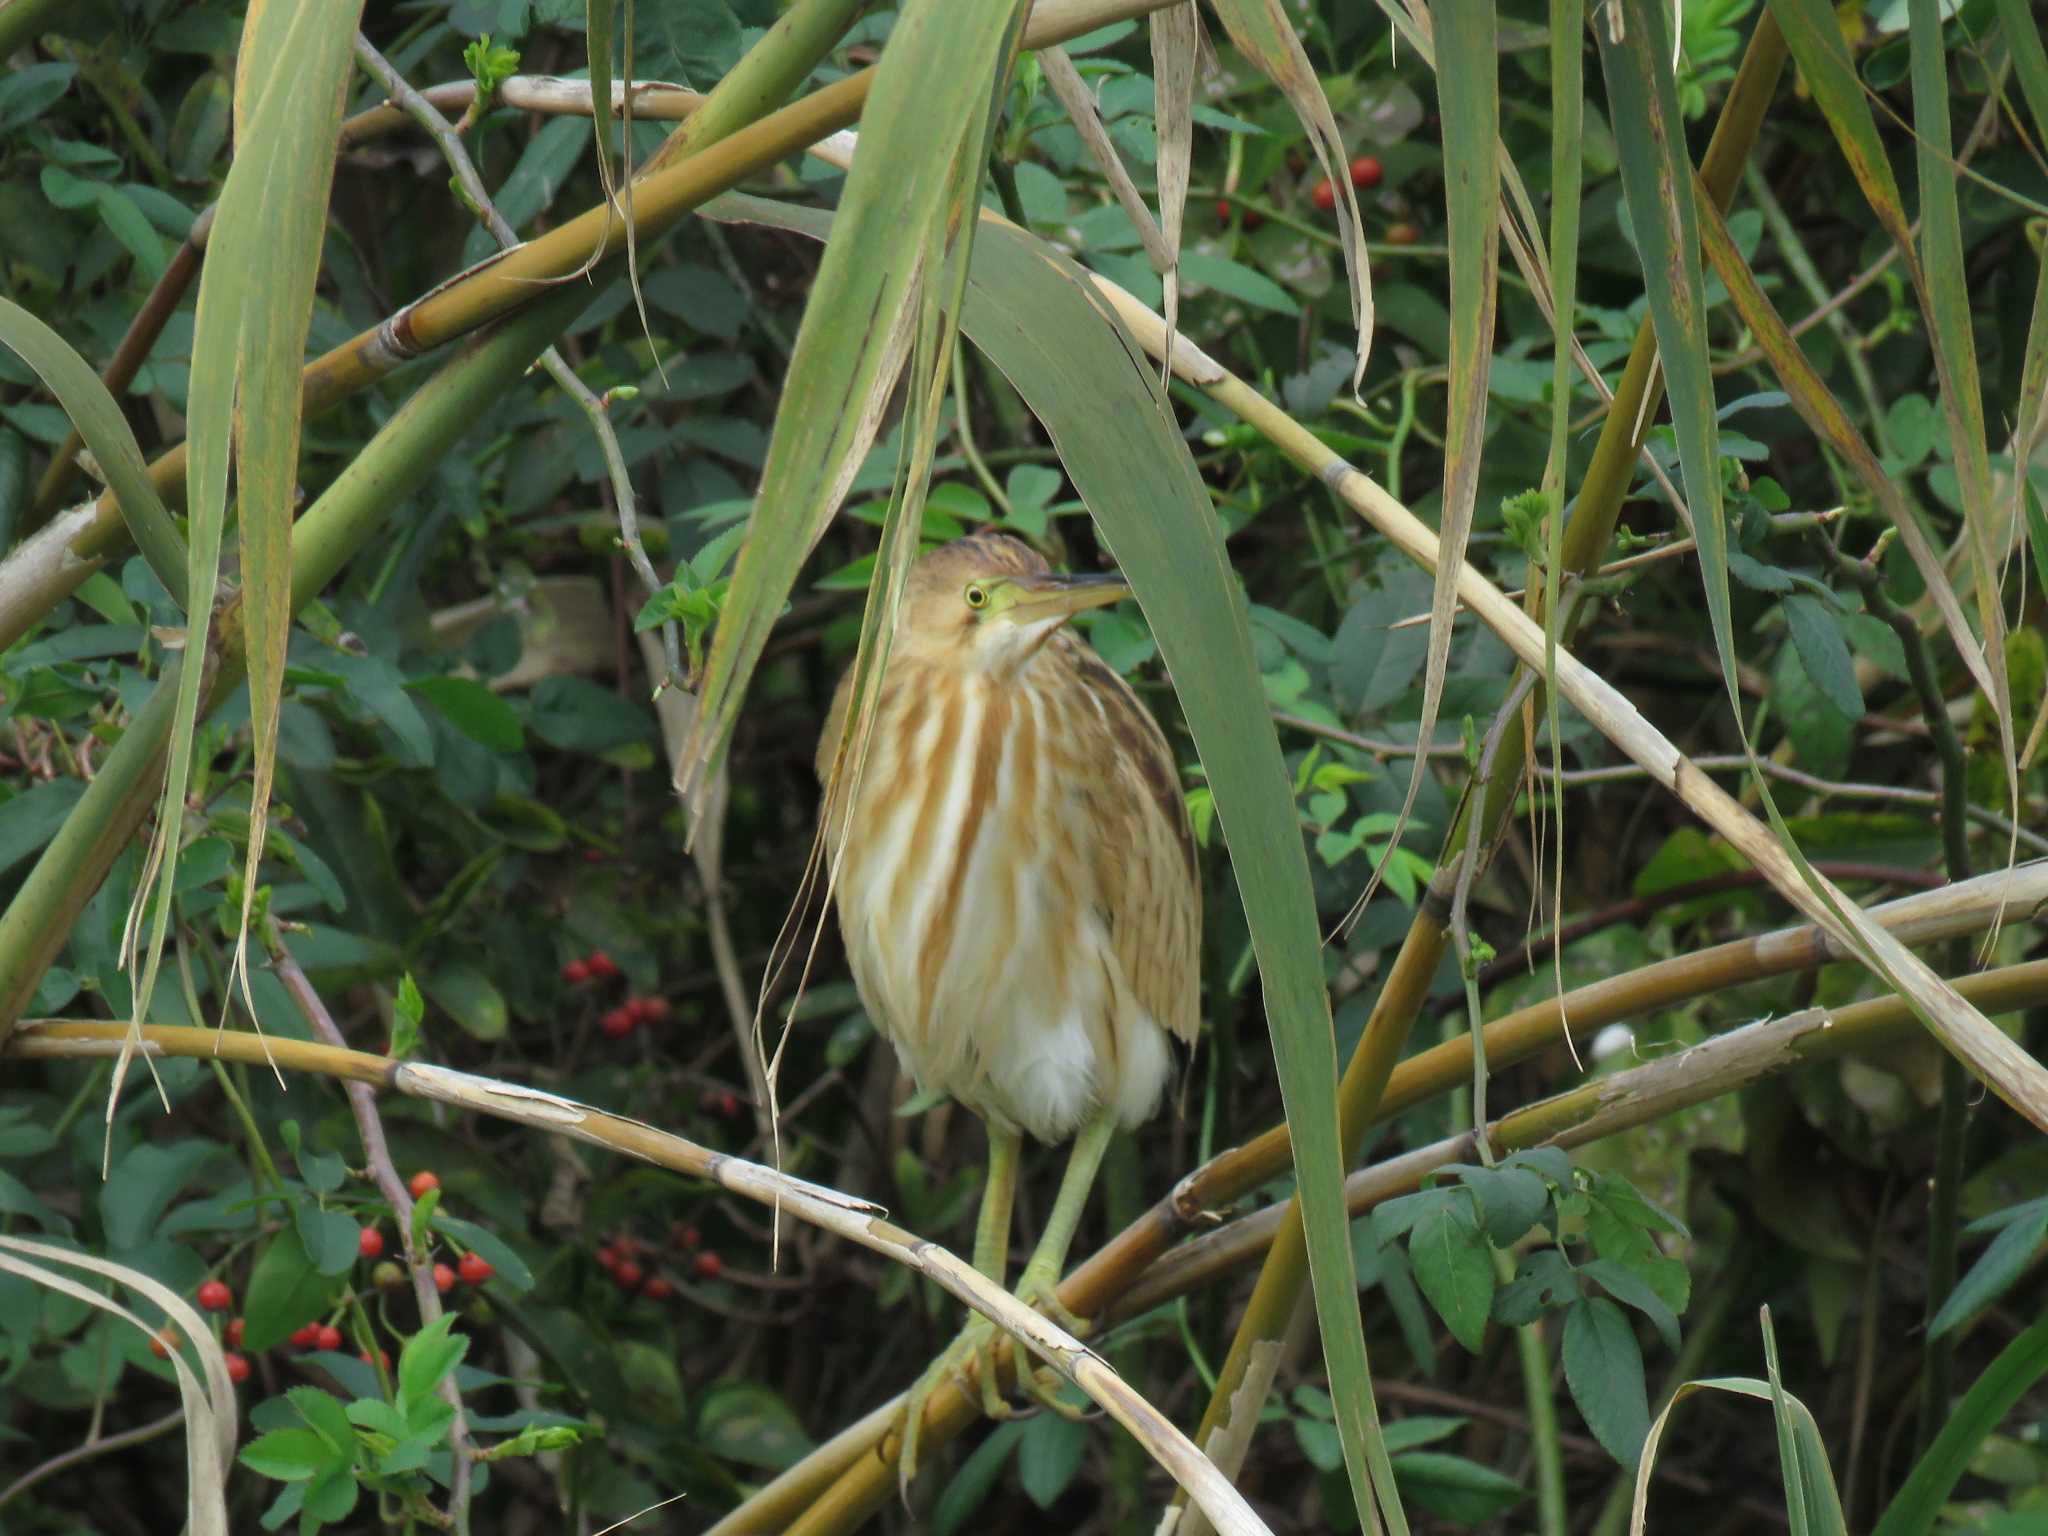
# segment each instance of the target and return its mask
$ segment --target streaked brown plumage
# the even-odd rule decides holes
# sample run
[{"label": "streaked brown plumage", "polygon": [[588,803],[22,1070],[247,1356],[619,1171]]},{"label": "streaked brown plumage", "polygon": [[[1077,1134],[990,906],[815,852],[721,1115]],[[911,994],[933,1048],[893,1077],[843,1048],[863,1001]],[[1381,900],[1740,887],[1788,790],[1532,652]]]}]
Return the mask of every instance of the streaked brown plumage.
[{"label": "streaked brown plumage", "polygon": [[[1049,1142],[1065,1141],[1094,1110],[1110,1108],[1127,1128],[1151,1114],[1170,1067],[1162,1031],[1192,1043],[1197,1025],[1196,949],[1200,919],[1193,840],[1172,754],[1156,723],[1116,673],[1056,617],[1022,625],[969,608],[962,594],[979,580],[1048,577],[1046,562],[1008,536],[981,535],[934,550],[913,567],[878,701],[872,745],[849,823],[842,811],[827,820],[842,926],[855,979],[870,1013],[924,1087],[944,1090],[983,1117]],[[822,778],[838,749],[852,673],[840,682],[817,757]]]},{"label": "streaked brown plumage", "polygon": [[[985,533],[930,551],[911,568],[877,695],[868,760],[857,772],[850,753],[829,796],[824,823],[849,963],[867,1011],[924,1088],[946,1091],[988,1123],[991,1154],[975,1263],[1001,1281],[1019,1132],[1053,1143],[1078,1135],[1066,1182],[1018,1293],[1046,1305],[1110,1131],[1139,1124],[1153,1113],[1171,1069],[1169,1035],[1191,1044],[1197,1032],[1200,892],[1191,830],[1173,755],[1157,724],[1114,671],[1065,625],[1075,611],[1127,595],[1115,578],[1058,576],[1023,543]],[[987,1346],[989,1331],[970,1329],[913,1394],[908,1442],[935,1381]],[[852,673],[841,680],[817,754],[818,773],[830,786],[851,693]],[[999,1410],[983,1358],[983,1403]],[[906,1443],[904,1476],[913,1471],[914,1445]]]}]

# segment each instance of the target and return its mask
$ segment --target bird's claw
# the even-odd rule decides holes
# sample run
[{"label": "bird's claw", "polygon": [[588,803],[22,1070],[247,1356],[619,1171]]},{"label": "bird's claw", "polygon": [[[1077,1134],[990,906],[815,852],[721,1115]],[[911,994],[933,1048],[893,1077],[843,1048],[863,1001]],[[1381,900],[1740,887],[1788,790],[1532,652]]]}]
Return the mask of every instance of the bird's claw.
[{"label": "bird's claw", "polygon": [[[998,1382],[995,1356],[997,1329],[985,1319],[976,1319],[933,1361],[907,1395],[901,1427],[901,1445],[897,1466],[900,1495],[908,1509],[909,1489],[917,1474],[919,1445],[930,1397],[947,1381],[955,1381],[970,1398],[978,1393],[982,1413],[993,1419],[1008,1419],[1014,1412],[1002,1396]],[[971,1380],[968,1367],[972,1364],[975,1369]]]},{"label": "bird's claw", "polygon": [[1092,1329],[1092,1321],[1079,1315],[1061,1301],[1057,1293],[1058,1277],[1056,1271],[1036,1271],[1028,1266],[1015,1293],[1024,1303],[1041,1312],[1075,1338],[1086,1338]]}]

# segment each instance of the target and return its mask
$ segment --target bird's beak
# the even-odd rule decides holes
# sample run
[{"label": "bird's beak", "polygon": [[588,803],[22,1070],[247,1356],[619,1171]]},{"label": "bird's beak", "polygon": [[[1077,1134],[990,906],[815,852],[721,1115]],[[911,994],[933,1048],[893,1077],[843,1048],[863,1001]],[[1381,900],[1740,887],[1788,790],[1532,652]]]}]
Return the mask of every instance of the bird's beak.
[{"label": "bird's beak", "polygon": [[1062,620],[1084,610],[1114,603],[1131,594],[1130,586],[1119,574],[1068,575],[1045,573],[1016,578],[1015,585],[1018,595],[1009,615],[1016,621],[1033,624],[1047,620]]}]

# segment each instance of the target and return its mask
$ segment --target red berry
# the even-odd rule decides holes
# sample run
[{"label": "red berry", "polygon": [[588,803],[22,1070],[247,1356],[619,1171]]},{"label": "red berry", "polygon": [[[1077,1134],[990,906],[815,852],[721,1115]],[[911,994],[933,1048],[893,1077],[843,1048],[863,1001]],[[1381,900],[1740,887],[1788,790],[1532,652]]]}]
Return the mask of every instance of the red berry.
[{"label": "red berry", "polygon": [[231,1381],[237,1383],[245,1382],[251,1374],[251,1366],[246,1356],[239,1353],[226,1353],[225,1358],[226,1371]]},{"label": "red berry", "polygon": [[320,1350],[329,1351],[339,1350],[344,1338],[338,1327],[332,1324],[318,1326],[315,1337],[315,1343]]},{"label": "red berry", "polygon": [[721,1117],[728,1119],[737,1118],[741,1112],[738,1096],[729,1090],[722,1090],[718,1097],[718,1111]]},{"label": "red berry", "polygon": [[360,1257],[373,1260],[381,1256],[384,1250],[385,1242],[380,1230],[373,1226],[367,1226],[360,1230],[358,1243]]},{"label": "red berry", "polygon": [[593,848],[583,850],[582,857],[586,863],[595,864],[603,863],[607,856],[602,850]]},{"label": "red berry", "polygon": [[1368,154],[1361,154],[1351,161],[1349,169],[1350,181],[1355,188],[1370,189],[1380,184],[1383,178],[1383,167],[1378,158]]},{"label": "red berry", "polygon": [[436,1288],[442,1295],[451,1292],[457,1280],[455,1271],[444,1263],[436,1263],[433,1267],[433,1277]]},{"label": "red berry", "polygon": [[591,970],[586,961],[578,959],[565,964],[561,972],[562,979],[570,985],[581,986],[591,980]]},{"label": "red berry", "polygon": [[648,1299],[659,1302],[669,1299],[673,1294],[673,1285],[666,1277],[657,1274],[645,1282],[643,1293]]},{"label": "red berry", "polygon": [[1384,239],[1387,244],[1398,246],[1408,246],[1416,244],[1420,238],[1419,232],[1413,223],[1401,222],[1388,227],[1384,233]]},{"label": "red berry", "polygon": [[245,1323],[243,1318],[234,1318],[226,1324],[223,1331],[223,1341],[230,1349],[239,1349],[242,1343]]},{"label": "red berry", "polygon": [[636,1020],[634,1012],[628,1008],[622,1007],[607,1011],[600,1019],[601,1032],[609,1039],[622,1039],[631,1034],[635,1026]]},{"label": "red berry", "polygon": [[481,1284],[491,1278],[494,1273],[494,1268],[489,1262],[473,1251],[463,1256],[458,1266],[460,1278],[465,1282],[472,1284]]},{"label": "red berry", "polygon": [[644,1278],[644,1272],[639,1264],[629,1259],[623,1259],[611,1271],[615,1281],[622,1290],[633,1291],[640,1287]]},{"label": "red berry", "polygon": [[160,1359],[167,1359],[172,1350],[176,1348],[180,1341],[176,1329],[168,1326],[151,1336],[149,1346],[153,1355]]},{"label": "red berry", "polygon": [[671,1230],[671,1239],[674,1245],[686,1249],[695,1249],[701,1243],[701,1233],[692,1223],[676,1223]]},{"label": "red berry", "polygon": [[723,1266],[721,1256],[712,1250],[698,1253],[693,1262],[693,1271],[698,1278],[707,1279],[716,1279],[722,1274]]},{"label": "red berry", "polygon": [[609,1272],[614,1269],[620,1260],[620,1256],[611,1244],[607,1243],[598,1249],[595,1256],[599,1266]]},{"label": "red berry", "polygon": [[1215,214],[1218,221],[1222,223],[1228,223],[1232,215],[1232,204],[1226,199],[1219,199],[1215,205]]},{"label": "red berry", "polygon": [[440,1182],[436,1174],[429,1170],[422,1170],[414,1175],[407,1186],[414,1200],[422,1199],[427,1193],[440,1187]]},{"label": "red berry", "polygon": [[297,1349],[306,1350],[314,1348],[318,1342],[319,1325],[309,1323],[293,1331],[289,1337],[290,1344]]},{"label": "red berry", "polygon": [[671,1007],[666,998],[657,996],[639,999],[638,1008],[641,1017],[648,1022],[657,1023],[665,1022],[670,1017]]},{"label": "red berry", "polygon": [[[384,1371],[388,1373],[390,1369],[390,1358],[387,1351],[380,1347],[377,1352],[377,1365]],[[358,1359],[366,1365],[372,1363],[370,1353],[366,1350],[358,1352]]]},{"label": "red berry", "polygon": [[1327,212],[1333,209],[1336,198],[1334,186],[1329,180],[1325,179],[1318,182],[1312,190],[1311,201],[1318,210]]},{"label": "red berry", "polygon": [[594,978],[609,979],[619,975],[619,968],[614,960],[604,950],[597,950],[585,957],[585,962]]},{"label": "red berry", "polygon": [[214,1279],[203,1282],[197,1293],[197,1303],[204,1311],[224,1311],[231,1307],[233,1299],[229,1286],[221,1280]]}]

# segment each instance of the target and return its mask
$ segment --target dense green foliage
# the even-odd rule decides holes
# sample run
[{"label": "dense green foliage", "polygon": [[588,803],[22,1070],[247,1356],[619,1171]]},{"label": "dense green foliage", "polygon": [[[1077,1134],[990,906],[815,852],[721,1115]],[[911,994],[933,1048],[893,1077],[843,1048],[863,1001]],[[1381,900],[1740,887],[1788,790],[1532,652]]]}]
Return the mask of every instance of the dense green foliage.
[{"label": "dense green foliage", "polygon": [[[664,586],[649,592],[623,551],[600,441],[581,407],[538,372],[491,402],[292,630],[258,935],[269,934],[309,977],[352,1047],[442,1064],[586,1101],[873,1201],[904,1226],[964,1252],[980,1133],[912,1091],[847,982],[818,904],[793,910],[813,851],[813,754],[831,688],[851,657],[904,430],[892,420],[775,629],[731,751],[723,834],[691,857],[656,705],[659,623],[675,624],[694,683],[717,623],[819,247],[762,223],[688,222],[638,251],[639,291],[606,281],[559,340],[578,377],[605,399]],[[200,1059],[162,1059],[135,1073],[106,1132],[107,1061],[7,1061],[0,1105],[0,1228],[73,1245],[194,1295],[224,1280],[238,1326],[245,1467],[229,1483],[234,1528],[427,1522],[445,1504],[457,1387],[469,1433],[478,1528],[552,1528],[558,1501],[592,1529],[679,1496],[632,1530],[702,1530],[750,1490],[907,1383],[958,1324],[936,1286],[813,1229],[599,1148],[389,1095],[379,1103],[402,1179],[431,1169],[413,1233],[446,1268],[454,1330],[421,1323],[388,1206],[339,1083]],[[1759,1305],[1771,1307],[1786,1388],[1813,1410],[1846,1506],[1866,1528],[1903,1484],[1949,1401],[1921,1410],[1924,1319],[1955,1234],[1929,1224],[1944,1058],[1931,1038],[1804,1068],[1578,1151],[1467,1161],[1353,1226],[1380,1412],[1417,1529],[1534,1529],[1532,1435],[1514,1328],[1540,1322],[1554,1371],[1571,1531],[1591,1531],[1672,1387],[1683,1379],[1765,1374]],[[1940,784],[1906,650],[1884,613],[1906,609],[1927,638],[1968,752],[1971,863],[2005,860],[2011,810],[1992,710],[1943,642],[1922,581],[1839,456],[1817,442],[1713,278],[1707,285],[1745,719],[1732,717],[1713,650],[1698,564],[1650,558],[1584,580],[1580,654],[1694,757],[1758,753],[1797,773],[1778,801],[1808,855],[1862,901],[1964,872],[1945,862],[1931,792]],[[1364,212],[1379,330],[1356,395],[1344,264],[1319,174],[1288,100],[1219,40],[1217,72],[1198,87],[1180,324],[1428,520],[1443,478],[1449,298],[1444,173],[1433,77],[1374,9],[1321,0],[1305,24]],[[1451,639],[1448,685],[1413,819],[1399,826],[1420,711],[1430,580],[1214,399],[1175,385],[1187,438],[1229,538],[1326,928],[1338,1061],[1348,1060],[1439,859],[1480,745],[1517,680],[1507,649],[1466,617]],[[225,178],[240,10],[225,1],[104,0],[0,27],[0,290],[103,368]],[[1488,1019],[1567,988],[1790,920],[1745,861],[1640,776],[1544,783],[1473,890]],[[1945,550],[1964,526],[1952,437],[1939,408],[1936,356],[1889,246],[1791,71],[1779,88],[1728,226],[1788,320],[1823,314],[1801,342]],[[154,1529],[184,1482],[172,1368],[132,1325],[0,1268],[0,1523],[12,1532]],[[0,657],[0,895],[11,894],[58,832],[182,645],[186,620],[147,561],[125,548]],[[1114,1148],[1084,1240],[1121,1230],[1189,1170],[1283,1118],[1227,846],[1172,688],[1135,602],[1078,621],[1113,667],[1131,678],[1180,752],[1203,849],[1205,1032],[1173,1111]],[[2024,398],[2048,171],[2024,103],[2030,78],[1980,0],[1945,21],[1972,325],[1996,470]],[[361,140],[338,163],[308,357],[372,326],[496,247],[452,189],[439,149],[411,127]],[[935,1530],[1150,1530],[1168,1487],[1133,1441],[1048,1414],[985,1431],[934,1478]],[[939,541],[987,524],[1082,568],[1102,549],[1057,454],[996,368],[963,345],[922,535]],[[2041,1141],[1995,1100],[1965,1104],[1964,1276],[1939,1322],[1960,1399],[2042,1307]],[[244,1022],[229,981],[254,766],[247,689],[201,725],[177,879],[177,926],[151,1022]],[[1507,590],[1541,584],[1551,417],[1550,322],[1505,262],[1470,560]],[[1152,305],[1162,300],[1141,242],[1028,55],[1003,114],[986,199]],[[435,0],[365,21],[413,85],[587,71],[585,7],[564,0]],[[1612,381],[1647,314],[1615,138],[1590,37],[1577,337]],[[1783,1506],[1764,1409],[1731,1396],[1693,1399],[1662,1438],[1651,1520],[1683,1530],[1711,1489],[1741,1530]],[[1356,1523],[1319,1361],[1289,1365],[1239,1484],[1277,1532]],[[492,105],[464,140],[499,210],[524,235],[602,201],[589,119]],[[1711,992],[1580,1044],[1596,1076],[1769,1014],[1845,1004],[1876,992],[1863,970],[1834,964]],[[1144,1394],[1192,1426],[1245,1292],[1227,1275],[1111,1333],[1102,1351]],[[631,73],[709,88],[777,18],[771,0],[639,0]],[[127,1020],[124,932],[145,850],[119,855],[26,1015]],[[2041,1396],[1967,1448],[1969,1474],[1939,1528],[1990,1534],[2048,1519]],[[83,491],[38,497],[70,422],[15,354],[0,347],[0,549]],[[1549,51],[1541,8],[1501,7],[1500,133],[1539,209],[1550,193]],[[1158,136],[1142,25],[1120,24],[1071,45],[1125,164],[1149,190]],[[1678,95],[1696,157],[1758,17],[1745,0],[1685,12]],[[413,362],[305,425],[300,481],[316,499],[444,359]],[[146,458],[182,438],[196,289],[184,292],[120,398]],[[2048,562],[2003,561],[2018,742],[2038,728]],[[1846,9],[1863,80],[1910,120],[1903,6]],[[1640,464],[1609,558],[1653,553],[1685,532]],[[1471,1089],[1411,1107],[1374,1137],[1375,1158],[1469,1129]],[[1494,1114],[1578,1080],[1563,1043],[1492,1078]],[[794,158],[743,190],[829,206],[842,178]],[[273,1037],[310,1028],[275,966],[251,974],[255,1021]],[[1464,1033],[1464,978],[1447,958],[1414,1047]],[[1943,970],[2012,964],[2040,948],[2031,922],[2012,922]],[[158,1429],[9,1497],[14,1478],[103,1435]],[[783,1038],[777,1145],[742,1052]],[[1547,947],[1551,838],[1564,837],[1564,920],[1578,925],[1553,972]],[[1572,400],[1568,493],[1595,441],[1600,402],[1582,379]],[[888,12],[864,17],[811,83],[871,62]],[[1623,762],[1567,710],[1561,744],[1574,771]],[[1049,1202],[1055,1161],[1030,1152],[1020,1202],[1027,1232]],[[2023,828],[2041,826],[2048,754],[2036,751],[2017,790]],[[1913,144],[1893,118],[1884,141],[1910,186]],[[1675,481],[1672,430],[1650,433],[1648,456]],[[1385,886],[1353,926],[1342,922],[1377,864]],[[633,129],[636,164],[672,124]]]}]

